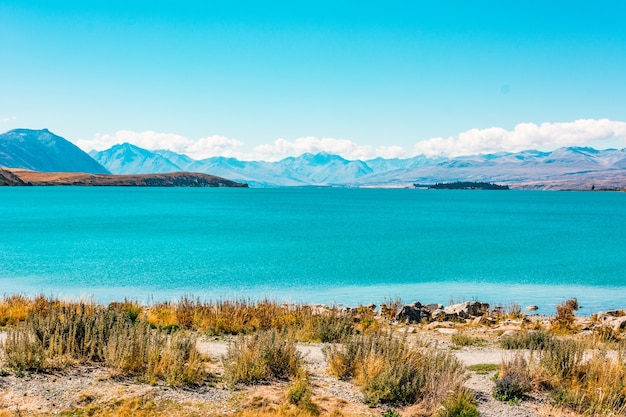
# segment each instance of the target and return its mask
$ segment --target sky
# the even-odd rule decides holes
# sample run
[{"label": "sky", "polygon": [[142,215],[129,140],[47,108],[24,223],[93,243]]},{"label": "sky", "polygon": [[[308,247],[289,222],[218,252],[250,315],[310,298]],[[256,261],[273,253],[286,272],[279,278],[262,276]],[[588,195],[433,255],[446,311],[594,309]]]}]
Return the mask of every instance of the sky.
[{"label": "sky", "polygon": [[626,147],[626,3],[622,0],[590,1],[337,1],[186,1],[108,1],[0,0],[0,133],[15,128],[48,129],[87,150],[101,150],[126,141],[148,149],[170,149],[198,159],[218,155],[249,159],[275,160],[308,152],[328,151],[353,159],[426,155],[458,155],[534,149],[549,150],[563,146]]}]

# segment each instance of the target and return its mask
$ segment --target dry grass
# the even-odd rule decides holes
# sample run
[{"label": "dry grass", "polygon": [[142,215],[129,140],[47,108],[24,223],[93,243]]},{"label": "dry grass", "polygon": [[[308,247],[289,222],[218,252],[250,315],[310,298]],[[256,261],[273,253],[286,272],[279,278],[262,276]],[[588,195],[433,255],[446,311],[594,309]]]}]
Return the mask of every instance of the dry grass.
[{"label": "dry grass", "polygon": [[45,311],[39,314],[30,311],[28,318],[9,330],[3,349],[7,367],[19,374],[29,371],[54,370],[81,363],[102,363],[124,375],[133,375],[149,382],[162,380],[173,386],[191,385],[203,382],[206,377],[199,355],[195,348],[195,336],[180,332],[171,336],[152,329],[151,325],[126,309],[107,308],[91,303],[50,303]]},{"label": "dry grass", "polygon": [[465,369],[459,361],[448,352],[441,352],[431,348],[418,348],[409,344],[405,337],[398,338],[390,334],[375,333],[370,335],[358,336],[346,341],[343,346],[333,345],[324,350],[329,363],[329,371],[342,379],[352,379],[361,387],[367,403],[371,405],[386,404],[401,404],[408,405],[421,403],[428,407],[434,407],[439,404],[453,392],[457,392],[461,388],[466,377]]},{"label": "dry grass", "polygon": [[288,379],[300,375],[303,371],[303,362],[301,354],[297,351],[294,338],[289,333],[272,330],[259,332],[249,336],[240,336],[229,345],[227,353],[222,361],[225,373],[224,377],[227,383],[232,387],[239,383],[252,384],[278,379]]},{"label": "dry grass", "polygon": [[567,334],[578,330],[575,319],[575,312],[580,308],[576,298],[566,300],[564,303],[556,306],[556,314],[551,323],[551,330],[559,334]]},{"label": "dry grass", "polygon": [[[145,321],[158,328],[168,332],[179,329],[189,329],[211,335],[228,335],[247,334],[262,330],[274,329],[291,331],[297,340],[315,342],[336,342],[356,331],[365,332],[377,331],[382,326],[373,311],[365,306],[347,312],[331,307],[321,308],[305,305],[287,305],[268,300],[252,301],[248,299],[211,301],[205,302],[188,296],[184,296],[175,302],[158,302],[148,306],[142,306],[135,301],[111,302],[107,309],[117,312],[134,322],[138,320]],[[63,302],[41,296],[30,298],[22,295],[4,296],[0,303],[0,326],[14,326],[27,320],[29,316],[39,317],[46,316],[53,307],[63,306],[71,309],[78,305],[95,306],[95,303]]]}]

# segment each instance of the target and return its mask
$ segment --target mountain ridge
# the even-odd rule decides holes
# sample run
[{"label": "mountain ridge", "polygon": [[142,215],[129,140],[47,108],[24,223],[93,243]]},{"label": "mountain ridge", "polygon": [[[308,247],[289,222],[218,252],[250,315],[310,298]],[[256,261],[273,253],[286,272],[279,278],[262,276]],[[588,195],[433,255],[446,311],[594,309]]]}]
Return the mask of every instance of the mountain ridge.
[{"label": "mountain ridge", "polygon": [[[188,164],[194,164],[195,170],[247,182],[256,187],[295,186],[383,187],[405,187],[415,183],[462,181],[482,181],[503,183],[515,188],[558,189],[589,189],[594,185],[606,188],[620,188],[626,186],[626,148],[599,150],[587,147],[569,146],[550,151],[528,150],[517,152],[505,152],[454,157],[428,157],[421,155],[405,159],[395,158],[387,159],[378,157],[370,160],[349,160],[338,155],[322,152],[316,154],[306,153],[296,157],[288,157],[275,162],[257,161],[243,161],[235,158],[215,157],[198,160],[170,151],[146,151],[159,158],[165,157],[171,162],[181,158]],[[105,162],[110,149],[96,153],[93,157],[114,172],[116,167]],[[134,165],[135,173],[146,172],[153,163]],[[175,167],[162,165],[162,169],[183,169],[174,163]]]}]

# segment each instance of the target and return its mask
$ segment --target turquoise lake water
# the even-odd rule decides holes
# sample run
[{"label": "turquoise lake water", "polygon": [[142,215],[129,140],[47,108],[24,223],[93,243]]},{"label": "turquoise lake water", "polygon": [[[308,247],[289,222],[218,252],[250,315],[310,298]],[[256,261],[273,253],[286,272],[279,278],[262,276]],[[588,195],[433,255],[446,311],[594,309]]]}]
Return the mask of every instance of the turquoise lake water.
[{"label": "turquoise lake water", "polygon": [[540,313],[554,313],[554,306],[570,297],[578,297],[584,314],[626,306],[626,193],[300,188],[254,189],[128,188],[88,187],[0,187],[0,292],[52,295],[62,297],[95,297],[100,303],[127,297],[144,302],[175,298],[185,294],[207,299],[242,297],[266,297],[280,301],[353,305],[399,298],[406,302],[416,301],[444,303],[476,299],[494,304],[538,304]]}]

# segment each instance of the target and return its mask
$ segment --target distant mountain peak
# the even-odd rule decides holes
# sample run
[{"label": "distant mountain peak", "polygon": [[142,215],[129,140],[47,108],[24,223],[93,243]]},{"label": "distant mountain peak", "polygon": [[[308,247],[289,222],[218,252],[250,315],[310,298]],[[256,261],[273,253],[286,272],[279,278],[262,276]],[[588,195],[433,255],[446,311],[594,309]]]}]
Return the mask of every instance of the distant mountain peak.
[{"label": "distant mountain peak", "polygon": [[49,172],[78,172],[107,174],[108,170],[71,142],[51,132],[47,128],[36,130],[22,128],[12,130],[0,135],[0,166],[11,168],[21,168],[38,171]]}]

